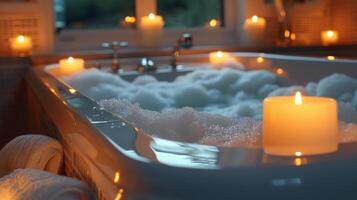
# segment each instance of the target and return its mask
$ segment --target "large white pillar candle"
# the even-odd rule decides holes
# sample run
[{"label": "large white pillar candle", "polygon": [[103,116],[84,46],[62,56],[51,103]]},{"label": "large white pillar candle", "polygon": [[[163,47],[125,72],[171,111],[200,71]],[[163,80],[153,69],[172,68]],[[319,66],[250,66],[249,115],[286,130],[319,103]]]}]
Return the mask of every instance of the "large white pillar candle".
[{"label": "large white pillar candle", "polygon": [[84,70],[84,63],[85,63],[83,59],[79,58],[76,58],[70,57],[66,59],[62,59],[59,61],[60,69],[60,73],[63,75],[69,75],[80,72],[80,71]]},{"label": "large white pillar candle", "polygon": [[246,19],[243,27],[248,39],[251,44],[253,44],[257,45],[261,43],[264,38],[265,33],[266,29],[266,22],[265,18],[254,15],[250,18],[248,18]]},{"label": "large white pillar candle", "polygon": [[263,143],[264,149],[267,154],[282,156],[297,156],[323,154],[336,151],[338,147],[338,139],[337,130],[338,126],[337,121],[337,107],[335,99],[320,97],[302,97],[298,91],[295,96],[285,97],[269,97],[264,100],[263,117]]},{"label": "large white pillar candle", "polygon": [[28,36],[22,35],[18,35],[10,40],[11,46],[11,48],[14,54],[26,55],[31,53],[32,45],[32,41],[30,37]]},{"label": "large white pillar candle", "polygon": [[164,24],[163,18],[161,16],[151,13],[147,16],[143,16],[140,21],[139,26],[140,33],[141,37],[141,44],[143,47],[147,47],[151,48],[160,46],[162,34],[162,32]]},{"label": "large white pillar candle", "polygon": [[332,45],[333,44],[337,44],[338,40],[338,33],[337,31],[329,30],[325,30],[327,31],[322,31],[321,34],[321,41],[324,46]]}]

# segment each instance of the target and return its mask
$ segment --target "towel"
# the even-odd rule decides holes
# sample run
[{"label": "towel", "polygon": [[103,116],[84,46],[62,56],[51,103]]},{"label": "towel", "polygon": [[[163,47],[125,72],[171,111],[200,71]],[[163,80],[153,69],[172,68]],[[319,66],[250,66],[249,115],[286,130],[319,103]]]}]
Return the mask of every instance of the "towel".
[{"label": "towel", "polygon": [[61,144],[56,140],[52,138],[42,135],[24,135],[15,138],[6,145],[0,152],[0,177],[1,177],[12,172],[13,170],[21,168],[29,168],[47,171],[50,172],[58,174],[62,169],[63,155],[63,150]]},{"label": "towel", "polygon": [[27,168],[29,169],[17,169],[12,173],[1,178],[0,179],[0,199],[23,200],[96,200],[95,194],[91,191],[87,185],[75,179],[54,174],[46,172]]}]

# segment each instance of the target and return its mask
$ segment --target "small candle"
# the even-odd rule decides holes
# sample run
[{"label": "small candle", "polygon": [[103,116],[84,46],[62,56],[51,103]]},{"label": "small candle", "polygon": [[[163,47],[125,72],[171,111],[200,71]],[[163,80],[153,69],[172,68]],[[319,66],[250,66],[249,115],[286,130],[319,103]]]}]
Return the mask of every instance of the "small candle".
[{"label": "small candle", "polygon": [[263,63],[264,62],[264,58],[260,56],[258,57],[256,58],[258,59],[256,59],[258,63]]},{"label": "small candle", "polygon": [[213,19],[209,20],[206,26],[211,29],[214,29],[220,27],[220,21],[216,19]]},{"label": "small candle", "polygon": [[217,51],[215,52],[211,52],[209,55],[209,61],[211,65],[214,69],[219,69],[228,68],[226,67],[232,68],[243,69],[244,67],[238,62],[237,61],[234,56],[231,55],[227,52]]},{"label": "small candle", "polygon": [[287,72],[282,68],[278,67],[280,68],[276,68],[275,72],[278,76],[282,77],[287,78],[288,76]]},{"label": "small candle", "polygon": [[335,60],[335,56],[328,56],[326,57],[327,59],[333,61],[331,60]]},{"label": "small candle", "polygon": [[336,44],[338,41],[338,33],[337,31],[329,30],[325,30],[327,31],[322,31],[321,34],[321,40],[323,45],[326,46],[333,44]]},{"label": "small candle", "polygon": [[244,27],[243,27],[247,35],[249,40],[254,43],[261,42],[259,41],[263,40],[266,28],[266,22],[265,18],[254,15],[254,16],[245,20]]},{"label": "small candle", "polygon": [[218,52],[211,52],[209,55],[209,62],[213,65],[217,67],[224,64],[226,62],[230,59],[231,59],[231,57],[228,53],[220,51],[216,51]]},{"label": "small candle", "polygon": [[141,38],[142,46],[145,47],[156,47],[160,45],[160,42],[162,31],[164,24],[163,18],[161,16],[151,13],[147,16],[143,16],[140,21],[139,25],[139,29],[141,34]]},{"label": "small candle", "polygon": [[20,35],[15,37],[10,40],[11,42],[11,47],[12,51],[16,54],[29,54],[31,53],[32,45],[32,41],[30,37],[29,36],[21,35]]},{"label": "small candle", "polygon": [[336,151],[338,147],[337,122],[337,108],[336,101],[333,99],[320,97],[302,97],[300,92],[297,92],[295,97],[269,97],[264,100],[263,117],[263,141],[264,149],[267,154],[282,156],[298,156],[322,154]]},{"label": "small candle", "polygon": [[121,27],[126,28],[131,28],[135,27],[136,19],[134,16],[127,16],[122,20],[121,21]]},{"label": "small candle", "polygon": [[80,72],[81,71],[84,69],[84,63],[85,63],[83,59],[79,58],[76,58],[70,57],[66,59],[61,59],[59,62],[60,67],[60,71],[62,75],[69,75]]}]

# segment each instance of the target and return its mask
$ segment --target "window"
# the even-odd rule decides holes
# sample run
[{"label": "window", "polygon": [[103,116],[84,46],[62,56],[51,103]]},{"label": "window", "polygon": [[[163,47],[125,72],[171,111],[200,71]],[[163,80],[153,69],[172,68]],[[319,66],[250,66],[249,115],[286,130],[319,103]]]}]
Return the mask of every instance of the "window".
[{"label": "window", "polygon": [[122,28],[131,28],[135,26],[135,13],[134,0],[55,0],[56,22],[56,28],[81,29],[95,29]]},{"label": "window", "polygon": [[170,28],[183,28],[202,27],[206,27],[217,28],[223,26],[223,0],[157,0],[157,9],[158,13],[164,17],[165,21],[165,27]]},{"label": "window", "polygon": [[[213,46],[230,45],[235,42],[236,20],[236,12],[237,0],[55,0],[56,22],[56,26],[58,30],[55,37],[55,47],[56,51],[66,51],[96,49],[100,49],[101,43],[111,41],[125,41],[129,43],[129,47],[138,48],[142,47],[139,30],[135,28],[137,22],[143,16],[153,13],[161,15],[165,22],[165,28],[162,32],[162,38],[160,42],[160,47],[172,47],[175,43],[182,33],[188,32],[193,35],[195,46]],[[130,25],[122,22],[130,22]]]}]

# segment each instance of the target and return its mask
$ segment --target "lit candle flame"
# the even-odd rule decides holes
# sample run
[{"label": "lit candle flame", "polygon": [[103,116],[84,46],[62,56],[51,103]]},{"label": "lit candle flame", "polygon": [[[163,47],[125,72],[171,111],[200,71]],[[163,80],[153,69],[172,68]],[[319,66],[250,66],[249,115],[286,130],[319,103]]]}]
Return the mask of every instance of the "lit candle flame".
[{"label": "lit candle flame", "polygon": [[251,18],[253,22],[257,22],[258,20],[258,16],[254,15],[255,16],[251,16],[253,17]]},{"label": "lit candle flame", "polygon": [[74,58],[73,57],[69,57],[68,60],[68,62],[73,63],[74,62]]},{"label": "lit candle flame", "polygon": [[136,19],[135,17],[131,16],[126,16],[124,20],[126,21],[124,22],[131,23],[135,23]]},{"label": "lit candle flame", "polygon": [[327,36],[329,37],[333,37],[334,35],[334,31],[330,30],[328,31],[327,32]]},{"label": "lit candle flame", "polygon": [[298,157],[302,156],[302,152],[298,151],[294,153],[296,154],[295,155]]},{"label": "lit candle flame", "polygon": [[279,75],[283,75],[284,71],[282,68],[278,68],[276,71],[277,74]]},{"label": "lit candle flame", "polygon": [[289,38],[290,36],[290,31],[289,30],[285,30],[284,33],[285,38]]},{"label": "lit candle flame", "polygon": [[151,13],[148,15],[149,19],[153,20],[153,18],[154,20],[156,16],[154,15],[156,14]]},{"label": "lit candle flame", "polygon": [[335,56],[327,56],[327,59],[330,60],[335,60]]},{"label": "lit candle flame", "polygon": [[211,19],[209,22],[209,26],[212,27],[216,27],[218,23],[219,22],[215,19]]},{"label": "lit candle flame", "polygon": [[264,58],[262,57],[258,57],[257,60],[258,63],[260,63],[264,62]]},{"label": "lit candle flame", "polygon": [[20,42],[24,42],[25,38],[23,35],[19,35],[17,38],[18,41]]},{"label": "lit candle flame", "polygon": [[216,57],[221,58],[223,57],[223,52],[222,51],[218,51],[216,54]]},{"label": "lit candle flame", "polygon": [[300,91],[296,92],[295,97],[295,104],[297,105],[301,105],[302,103],[302,96],[300,92],[298,92]]}]

